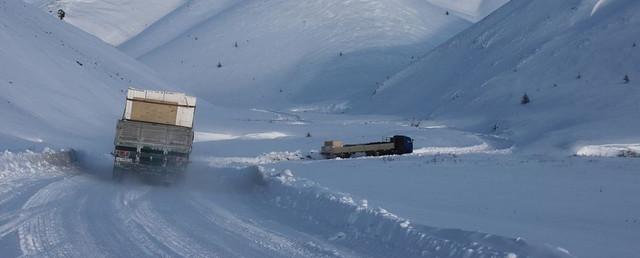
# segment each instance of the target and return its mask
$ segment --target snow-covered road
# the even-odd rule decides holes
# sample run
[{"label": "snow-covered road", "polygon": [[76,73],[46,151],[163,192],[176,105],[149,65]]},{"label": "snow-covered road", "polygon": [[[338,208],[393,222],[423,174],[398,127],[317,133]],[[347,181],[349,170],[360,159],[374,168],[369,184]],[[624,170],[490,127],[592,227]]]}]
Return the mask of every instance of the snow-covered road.
[{"label": "snow-covered road", "polygon": [[[0,206],[0,252],[4,257],[17,256],[82,257],[293,257],[324,257],[329,256],[350,257],[350,253],[339,251],[335,247],[319,248],[326,245],[326,241],[294,230],[276,221],[256,219],[261,217],[246,197],[250,188],[236,184],[223,184],[210,181],[199,183],[190,180],[174,187],[155,186],[134,180],[120,184],[89,174],[79,173],[58,175],[16,180],[6,184],[13,188],[3,188]],[[278,232],[286,230],[286,235]],[[216,177],[215,170],[211,176]]]},{"label": "snow-covered road", "polygon": [[213,168],[204,163],[195,163],[184,180],[170,187],[160,186],[136,177],[130,177],[122,183],[113,182],[106,173],[91,172],[75,167],[57,166],[37,159],[42,154],[30,153],[18,154],[4,153],[1,160],[0,175],[3,179],[0,194],[0,253],[4,257],[282,257],[506,257],[539,255],[560,257],[565,255],[561,250],[531,245],[523,240],[481,233],[437,228],[418,225],[380,208],[369,208],[366,201],[353,199],[346,194],[336,193],[305,179],[297,178],[286,172],[266,171],[262,167],[232,168]]}]

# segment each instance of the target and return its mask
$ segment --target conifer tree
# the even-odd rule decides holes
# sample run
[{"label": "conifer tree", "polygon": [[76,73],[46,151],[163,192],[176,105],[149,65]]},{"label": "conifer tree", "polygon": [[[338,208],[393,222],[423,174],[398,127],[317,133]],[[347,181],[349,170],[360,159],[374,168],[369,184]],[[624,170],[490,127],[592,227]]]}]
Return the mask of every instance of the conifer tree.
[{"label": "conifer tree", "polygon": [[526,93],[522,96],[521,103],[523,105],[530,103],[530,99],[528,95]]}]

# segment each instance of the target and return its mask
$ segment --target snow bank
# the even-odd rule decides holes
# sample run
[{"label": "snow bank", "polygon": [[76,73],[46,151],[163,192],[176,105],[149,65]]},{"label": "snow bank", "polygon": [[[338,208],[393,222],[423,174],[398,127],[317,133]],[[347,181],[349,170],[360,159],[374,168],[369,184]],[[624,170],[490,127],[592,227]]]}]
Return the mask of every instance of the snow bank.
[{"label": "snow bank", "polygon": [[508,154],[512,152],[512,148],[502,149],[494,149],[490,147],[487,143],[480,143],[482,144],[472,146],[462,147],[427,147],[416,149],[412,152],[416,155],[422,155],[420,156],[429,155],[452,154],[456,155],[465,154],[473,154],[477,153],[492,154]]},{"label": "snow bank", "polygon": [[285,137],[290,136],[286,134],[281,132],[277,132],[273,132],[251,133],[243,135],[237,135],[221,133],[205,132],[195,132],[195,137],[194,142],[200,142],[219,141],[239,139],[244,140],[263,140],[276,139]]},{"label": "snow bank", "polygon": [[0,179],[15,178],[26,178],[41,175],[55,176],[60,175],[72,168],[72,163],[74,159],[73,152],[66,150],[55,151],[50,149],[45,149],[42,153],[37,153],[29,151],[16,153],[8,151],[0,152]]},{"label": "snow bank", "polygon": [[328,240],[355,249],[367,250],[375,256],[390,257],[529,257],[569,257],[568,253],[559,248],[541,247],[532,245],[520,238],[513,239],[477,232],[472,232],[454,229],[445,229],[416,225],[382,208],[370,208],[366,200],[358,200],[346,194],[332,192],[326,188],[322,187],[311,181],[294,177],[290,169],[281,172],[267,171],[262,167],[256,167],[258,174],[265,187],[263,195],[268,203],[283,210],[288,214],[306,223],[323,226],[316,233],[325,235]]},{"label": "snow bank", "polygon": [[609,157],[640,157],[640,144],[607,144],[605,145],[590,145],[579,147],[575,155],[582,156],[586,156]]},{"label": "snow bank", "polygon": [[269,164],[289,160],[299,160],[304,158],[303,154],[299,151],[291,152],[285,151],[287,152],[273,152],[265,153],[256,157],[211,157],[203,159],[212,167],[221,168],[235,167],[238,168],[242,168],[250,166],[261,165]]}]

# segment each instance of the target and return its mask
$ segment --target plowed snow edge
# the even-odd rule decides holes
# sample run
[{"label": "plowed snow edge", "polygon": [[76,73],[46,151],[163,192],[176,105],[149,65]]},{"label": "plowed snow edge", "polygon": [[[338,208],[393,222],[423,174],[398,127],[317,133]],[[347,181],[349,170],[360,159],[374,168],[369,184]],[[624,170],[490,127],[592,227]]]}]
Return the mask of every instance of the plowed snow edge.
[{"label": "plowed snow edge", "polygon": [[565,249],[548,246],[539,246],[531,244],[520,238],[511,238],[455,229],[444,229],[420,225],[414,225],[409,221],[381,208],[370,208],[366,200],[357,200],[346,194],[334,192],[309,180],[294,177],[292,171],[286,170],[281,172],[267,171],[259,165],[256,169],[260,184],[264,185],[262,195],[267,203],[278,208],[295,219],[316,225],[307,228],[317,232],[309,232],[327,236],[328,240],[355,250],[379,257],[572,257]]}]

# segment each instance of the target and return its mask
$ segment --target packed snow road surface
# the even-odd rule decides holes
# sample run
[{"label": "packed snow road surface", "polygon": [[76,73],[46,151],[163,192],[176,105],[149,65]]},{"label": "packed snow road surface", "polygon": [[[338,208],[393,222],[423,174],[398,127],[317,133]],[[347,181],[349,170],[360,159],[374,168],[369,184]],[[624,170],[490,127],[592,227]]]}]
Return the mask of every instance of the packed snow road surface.
[{"label": "packed snow road surface", "polygon": [[29,256],[66,257],[498,257],[532,256],[559,257],[566,255],[557,249],[532,246],[522,240],[475,232],[443,229],[416,225],[381,208],[370,209],[365,201],[353,199],[347,195],[332,192],[307,180],[295,178],[288,172],[269,172],[260,167],[251,167],[243,169],[215,168],[195,164],[187,179],[172,187],[165,187],[131,177],[121,183],[116,183],[98,173],[85,173],[72,166],[56,166],[45,160],[38,160],[43,154],[29,153],[15,154],[6,151],[0,158],[0,174],[3,179],[0,195],[0,252],[5,257]]},{"label": "packed snow road surface", "polygon": [[[183,185],[168,188],[131,180],[119,185],[109,180],[71,170],[57,171],[52,169],[37,177],[11,179],[3,183],[0,205],[0,252],[4,257],[27,256],[71,257],[330,257],[350,257],[354,255],[334,247],[325,247],[325,241],[291,229],[275,221],[256,220],[255,216],[259,217],[247,202],[243,193],[248,188],[238,185],[224,188],[221,184],[211,185],[187,182]],[[279,232],[286,230],[286,235]]]}]

